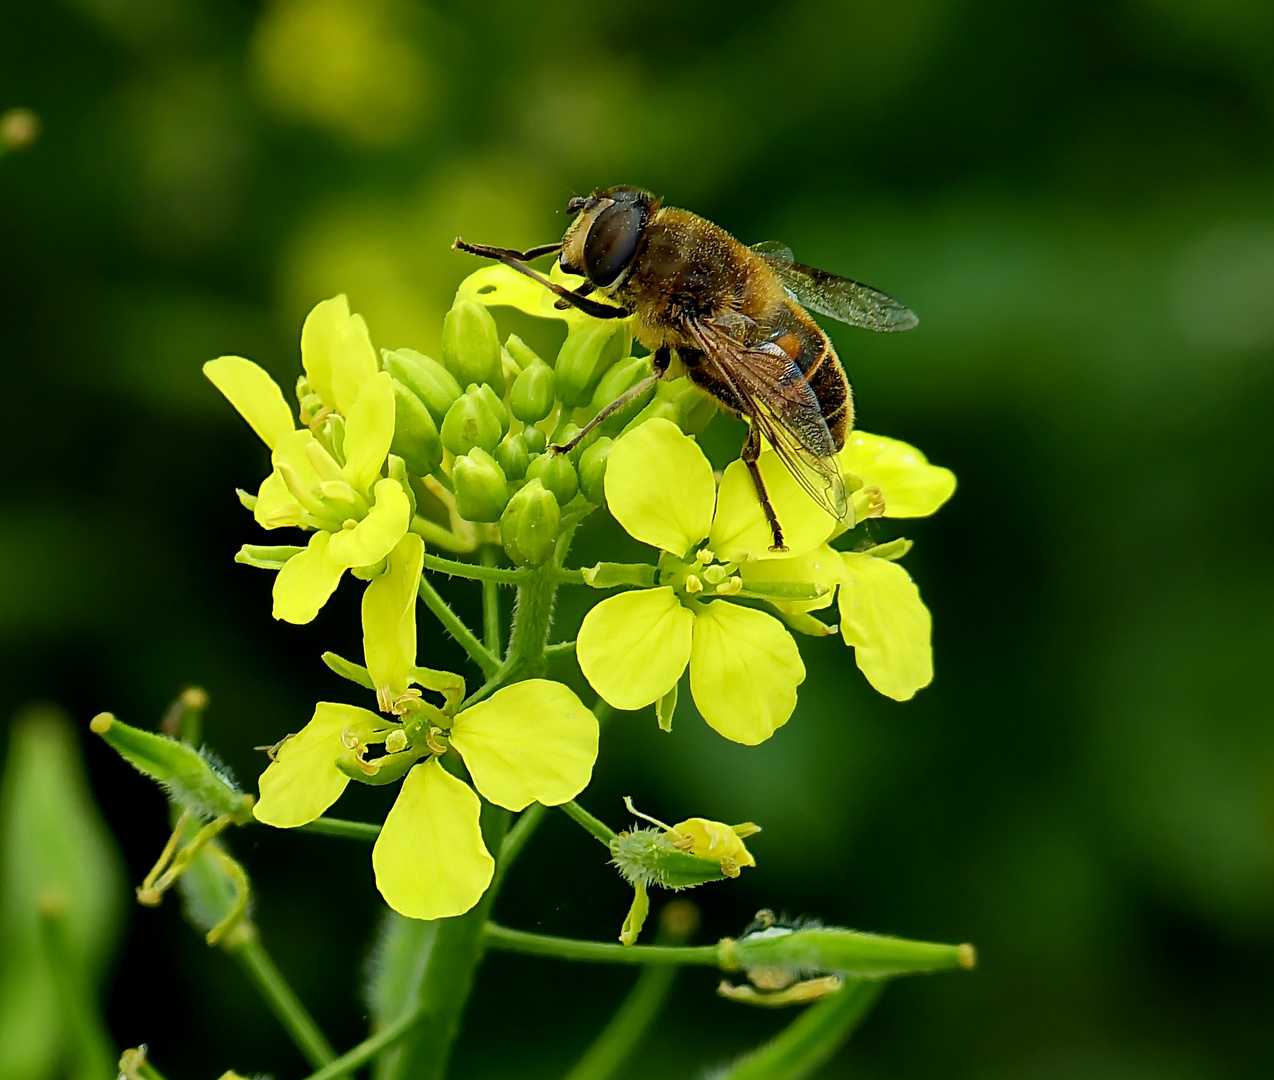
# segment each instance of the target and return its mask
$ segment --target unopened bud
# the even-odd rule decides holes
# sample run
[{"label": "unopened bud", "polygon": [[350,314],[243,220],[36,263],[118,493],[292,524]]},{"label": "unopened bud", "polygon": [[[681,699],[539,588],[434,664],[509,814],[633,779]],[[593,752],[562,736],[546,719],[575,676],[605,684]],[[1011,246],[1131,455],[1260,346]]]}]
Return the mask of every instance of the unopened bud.
[{"label": "unopened bud", "polygon": [[720,947],[724,967],[765,972],[769,986],[776,984],[773,974],[785,972],[794,980],[799,974],[821,972],[855,978],[875,978],[956,968],[972,968],[976,963],[976,954],[972,946],[939,944],[876,935],[832,927],[793,928],[775,925],[745,935],[736,941],[722,940]]},{"label": "unopened bud", "polygon": [[519,337],[514,334],[510,334],[505,343],[505,349],[520,370],[524,370],[531,365],[544,362],[538,354]]},{"label": "unopened bud", "polygon": [[552,493],[560,505],[564,506],[574,497],[578,490],[578,479],[574,466],[566,456],[549,452],[538,456],[531,461],[526,472],[527,479],[538,479],[546,489]]},{"label": "unopened bud", "polygon": [[475,445],[491,453],[501,439],[502,431],[499,416],[494,412],[477,387],[473,386],[457,399],[446,413],[440,431],[443,446],[457,456],[467,454]]},{"label": "unopened bud", "polygon": [[462,386],[486,383],[492,386],[499,395],[504,391],[503,365],[498,333],[494,319],[484,306],[470,301],[460,301],[445,315],[443,331],[443,363]]},{"label": "unopened bud", "polygon": [[560,511],[557,499],[536,479],[532,479],[512,496],[500,519],[501,537],[506,553],[515,564],[523,566],[540,566],[554,554],[560,525]]},{"label": "unopened bud", "polygon": [[[632,357],[616,364],[604,374],[592,396],[591,408],[594,415],[651,375],[651,363],[649,357]],[[600,426],[605,432],[619,432],[651,400],[655,393],[653,385],[650,390],[610,415]]]},{"label": "unopened bud", "polygon": [[617,321],[590,321],[579,323],[572,327],[559,353],[555,367],[556,388],[559,399],[567,406],[572,408],[588,404],[597,385],[605,372],[627,354],[631,341],[631,335],[626,325]]},{"label": "unopened bud", "polygon": [[454,376],[439,362],[414,350],[405,348],[394,351],[383,351],[383,368],[413,393],[423,403],[436,424],[440,424],[453,402],[460,396],[462,389]]},{"label": "unopened bud", "polygon": [[508,480],[517,481],[524,478],[530,461],[530,455],[525,437],[521,434],[508,436],[499,443],[494,452],[494,456]]},{"label": "unopened bud", "polygon": [[476,522],[494,522],[499,520],[509,498],[508,486],[505,475],[497,461],[484,449],[474,446],[467,455],[456,458],[452,472],[457,511],[466,520]]},{"label": "unopened bud", "polygon": [[437,427],[429,411],[419,398],[398,380],[394,380],[395,415],[393,439],[391,445],[392,452],[402,458],[411,473],[422,477],[432,473],[443,461],[443,448]]},{"label": "unopened bud", "polygon": [[[500,396],[494,391],[490,385],[485,383],[476,385],[477,393],[496,417],[500,424],[502,438],[508,432],[510,425],[508,412]],[[469,386],[467,390],[473,390],[476,386]]]},{"label": "unopened bud", "polygon": [[592,443],[580,456],[578,470],[580,488],[587,500],[599,506],[604,505],[604,481],[608,457],[613,446],[613,439],[603,436]]},{"label": "unopened bud", "polygon": [[528,451],[532,456],[545,452],[548,444],[548,438],[545,432],[537,427],[527,426],[522,433],[527,445]]},{"label": "unopened bud", "polygon": [[510,394],[510,409],[515,417],[527,424],[534,424],[548,416],[553,409],[555,398],[555,378],[553,369],[537,357],[524,368],[514,382]]},{"label": "unopened bud", "polygon": [[624,427],[624,434],[653,418],[668,419],[689,433],[697,433],[715,413],[716,407],[711,398],[695,387],[689,378],[662,379],[656,384],[655,395],[641,411]]}]

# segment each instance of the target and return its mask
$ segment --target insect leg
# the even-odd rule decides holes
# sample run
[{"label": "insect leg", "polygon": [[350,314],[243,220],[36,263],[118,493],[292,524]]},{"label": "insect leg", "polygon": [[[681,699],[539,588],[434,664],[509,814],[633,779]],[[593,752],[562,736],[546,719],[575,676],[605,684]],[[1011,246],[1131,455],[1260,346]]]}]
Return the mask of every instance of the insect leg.
[{"label": "insect leg", "polygon": [[740,455],[750,473],[761,505],[772,533],[773,543],[769,550],[775,552],[783,552],[787,550],[784,540],[782,529],[768,495],[758,464],[761,448],[760,438],[755,426],[752,425]]},{"label": "insect leg", "polygon": [[662,378],[668,368],[670,360],[670,350],[665,346],[661,346],[654,355],[652,363],[654,373],[625,392],[601,409],[567,444],[549,446],[550,452],[557,454],[570,452],[598,425],[611,415],[643,394]]},{"label": "insect leg", "polygon": [[[587,296],[595,290],[596,286],[590,281],[586,281],[574,290],[574,295],[580,297]],[[557,299],[554,304],[555,309],[563,310],[571,306],[569,301],[561,299]]]},{"label": "insect leg", "polygon": [[453,249],[500,261],[547,288],[569,304],[594,317],[603,319],[628,317],[631,313],[627,309],[599,303],[577,295],[529,267],[519,260],[519,253],[504,249],[468,244],[458,237],[453,243]]},{"label": "insect leg", "polygon": [[492,247],[484,245],[470,245],[461,243],[457,245],[463,250],[490,258],[504,260],[509,259],[528,261],[538,258],[544,255],[560,251],[562,246],[561,242],[536,246],[525,251]]}]

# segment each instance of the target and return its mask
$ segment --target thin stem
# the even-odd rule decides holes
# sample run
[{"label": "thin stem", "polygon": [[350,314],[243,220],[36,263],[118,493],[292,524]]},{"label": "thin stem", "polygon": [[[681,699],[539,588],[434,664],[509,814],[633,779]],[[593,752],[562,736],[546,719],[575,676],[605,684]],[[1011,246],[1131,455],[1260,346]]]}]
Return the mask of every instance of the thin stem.
[{"label": "thin stem", "polygon": [[381,1051],[399,1041],[423,1020],[428,1008],[421,1005],[388,1025],[379,1032],[371,1036],[309,1076],[306,1080],[336,1080],[349,1074],[365,1064]]},{"label": "thin stem", "polygon": [[426,552],[424,558],[424,568],[452,576],[509,585],[519,585],[527,579],[528,571],[521,569],[495,567],[494,561],[488,563],[486,552],[490,551],[494,556],[494,549],[487,545],[483,549],[483,561],[481,565],[445,558]]},{"label": "thin stem", "polygon": [[576,649],[576,640],[558,643],[546,646],[544,653],[544,658],[547,663],[551,663],[564,657],[574,656]]},{"label": "thin stem", "polygon": [[492,655],[454,612],[422,574],[418,591],[421,599],[480,668],[488,678],[495,674],[500,666],[499,661]]},{"label": "thin stem", "polygon": [[381,830],[381,824],[359,822],[322,816],[306,824],[298,827],[295,831],[373,842],[377,839]]},{"label": "thin stem", "polygon": [[516,930],[494,923],[487,923],[485,938],[486,945],[495,950],[575,961],[632,965],[661,965],[718,967],[720,963],[718,945],[691,946],[625,945],[542,935]]},{"label": "thin stem", "polygon": [[326,1038],[261,944],[257,936],[253,935],[232,950],[265,1001],[310,1065],[317,1068],[332,1063],[337,1056]]},{"label": "thin stem", "polygon": [[[501,655],[501,632],[498,587],[498,580],[484,577],[481,582],[483,607],[484,644],[489,653],[497,658]],[[480,555],[483,570],[495,571],[496,550],[492,545],[485,545],[481,548]]]},{"label": "thin stem", "polygon": [[539,803],[532,803],[518,818],[516,822],[506,835],[502,844],[499,858],[500,872],[505,872],[518,857],[545,815],[546,807]]},{"label": "thin stem", "polygon": [[560,805],[560,809],[604,845],[608,847],[616,838],[615,832],[572,800]]}]

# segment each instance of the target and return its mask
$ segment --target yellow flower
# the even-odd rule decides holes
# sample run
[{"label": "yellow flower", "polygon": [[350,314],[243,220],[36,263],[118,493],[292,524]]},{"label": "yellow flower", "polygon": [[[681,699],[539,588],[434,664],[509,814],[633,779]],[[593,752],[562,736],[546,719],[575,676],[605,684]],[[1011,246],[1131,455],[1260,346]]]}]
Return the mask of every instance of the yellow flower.
[{"label": "yellow flower", "polygon": [[955,492],[956,478],[951,470],[930,464],[923,453],[904,442],[860,431],[850,433],[838,459],[842,472],[861,478],[865,487],[878,489],[883,497],[883,517],[912,518],[932,515]]},{"label": "yellow flower", "polygon": [[[744,465],[737,461],[727,468],[718,493],[710,464],[695,442],[666,419],[650,419],[619,440],[610,453],[605,480],[606,501],[614,517],[634,538],[661,548],[660,587],[623,593],[601,601],[585,617],[576,642],[580,667],[593,688],[616,709],[637,709],[653,703],[671,691],[689,665],[691,693],[702,716],[715,730],[733,741],[751,745],[767,740],[791,715],[805,670],[793,639],[779,621],[769,614],[716,598],[737,595],[744,584],[735,572],[737,560],[769,558],[769,530]],[[762,467],[771,496],[794,552],[807,552],[823,542],[835,526],[771,454],[763,456]],[[693,552],[706,537],[708,546]]]},{"label": "yellow flower", "polygon": [[[296,428],[281,390],[264,370],[247,359],[228,355],[204,364],[204,372],[270,448],[273,468],[251,503],[255,520],[265,529],[298,526],[315,531],[307,547],[290,557],[277,576],[273,591],[273,617],[294,623],[310,622],[334,591],[346,569],[373,566],[386,557],[406,532],[413,512],[409,495],[397,480],[382,477],[394,432],[394,394],[391,376],[379,371],[362,318],[350,315],[344,296],[316,305],[302,330],[302,352],[309,386],[322,402],[321,412],[310,419],[313,426],[323,425],[321,439],[308,427]],[[323,423],[333,411],[344,417],[342,424]]]},{"label": "yellow flower", "polygon": [[[415,667],[414,597],[424,552],[421,539],[409,533],[391,553],[386,572],[368,585],[363,604],[365,660],[383,715],[349,705],[320,701],[309,724],[283,743],[259,780],[261,797],[252,811],[264,823],[287,829],[313,821],[337,800],[351,778],[382,784],[402,777],[402,787],[372,852],[377,887],[390,907],[406,916],[423,919],[446,918],[470,910],[489,885],[495,864],[481,837],[479,795],[504,808],[520,812],[533,802],[554,806],[574,798],[589,782],[598,747],[598,722],[572,691],[557,682],[533,678],[498,690],[489,698],[452,716],[453,704],[439,708],[423,700],[413,683],[445,692],[464,685],[457,677]],[[474,787],[451,774],[440,760],[450,749],[461,755]]]},{"label": "yellow flower", "polygon": [[674,842],[679,849],[701,857],[719,860],[723,871],[728,877],[738,877],[741,867],[755,867],[755,859],[743,843],[744,838],[760,832],[759,826],[749,823],[732,826],[705,818],[691,818],[677,823],[669,828],[674,837]]}]

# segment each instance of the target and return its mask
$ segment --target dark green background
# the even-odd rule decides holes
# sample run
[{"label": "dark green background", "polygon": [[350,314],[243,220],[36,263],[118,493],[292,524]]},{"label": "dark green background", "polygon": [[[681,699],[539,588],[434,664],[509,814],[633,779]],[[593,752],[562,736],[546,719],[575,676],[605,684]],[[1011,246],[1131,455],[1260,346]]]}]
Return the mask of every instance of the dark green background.
[{"label": "dark green background", "polygon": [[[921,315],[916,333],[884,338],[833,327],[866,429],[910,440],[960,476],[958,495],[934,520],[915,523],[909,565],[935,615],[936,682],[905,705],[874,696],[836,640],[806,643],[809,678],[792,722],[760,749],[727,745],[684,708],[670,737],[647,715],[621,717],[608,732],[587,806],[619,826],[623,793],[666,820],[692,814],[762,822],[756,871],[698,892],[706,939],[738,931],[759,906],[915,937],[977,943],[978,971],[897,984],[827,1077],[1207,1080],[1269,1075],[1274,941],[1274,568],[1269,545],[1274,434],[1274,7],[1264,0],[1160,0],[574,4],[137,0],[8,3],[0,36],[0,107],[33,107],[45,128],[36,146],[0,160],[0,291],[5,479],[0,494],[0,713],[52,699],[85,725],[99,708],[151,725],[178,688],[195,681],[212,693],[208,739],[249,786],[264,760],[251,748],[300,727],[315,699],[347,692],[317,661],[324,647],[357,654],[356,596],[349,589],[306,629],[271,622],[268,574],[232,564],[233,551],[257,533],[232,492],[260,482],[266,454],[198,373],[205,358],[236,351],[293,380],[300,320],[314,301],[346,290],[379,346],[435,349],[442,311],[471,262],[447,249],[453,235],[518,246],[557,238],[569,196],[619,182],[642,184],[754,241],[780,237],[805,261],[879,284]],[[299,1077],[304,1067],[226,956],[206,950],[172,904],[132,912],[109,992],[108,1021],[122,1046],[146,1041],[170,1080],[261,1070]],[[378,911],[366,849],[347,842],[250,829],[232,839],[255,878],[265,939],[341,1048],[362,1037],[361,964]],[[553,1077],[565,1069],[622,995],[632,973],[495,957],[484,970],[458,1057],[458,1077]],[[497,911],[510,925],[610,939],[627,902],[594,843],[555,814],[516,870]],[[680,1076],[739,1052],[786,1019],[719,1002],[705,972],[689,972],[634,1075]],[[137,882],[165,838],[161,795],[96,743],[86,746],[95,791]],[[422,616],[422,659],[440,665],[460,658]],[[593,525],[578,554],[592,558],[610,532]],[[457,585],[448,594],[474,616],[475,592]]]}]

